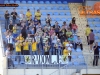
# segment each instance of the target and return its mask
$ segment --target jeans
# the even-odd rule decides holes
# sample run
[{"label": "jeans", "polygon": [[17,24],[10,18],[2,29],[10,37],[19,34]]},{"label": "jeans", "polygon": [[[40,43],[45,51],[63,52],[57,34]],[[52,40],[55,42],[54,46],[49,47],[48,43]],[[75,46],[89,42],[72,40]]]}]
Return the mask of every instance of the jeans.
[{"label": "jeans", "polygon": [[60,48],[56,49],[56,55],[62,55],[62,50],[63,49]]},{"label": "jeans", "polygon": [[5,29],[8,30],[9,19],[5,19]]},{"label": "jeans", "polygon": [[19,64],[21,60],[21,55],[20,57],[21,53],[22,52],[16,52],[17,57],[16,55],[15,60],[16,62],[17,60]]},{"label": "jeans", "polygon": [[14,64],[11,58],[8,58],[8,68],[12,65],[14,68]]},{"label": "jeans", "polygon": [[72,33],[75,34],[77,34],[77,29],[72,29]]},{"label": "jeans", "polygon": [[95,65],[98,66],[98,63],[99,55],[94,55],[93,66]]},{"label": "jeans", "polygon": [[33,50],[32,55],[38,55],[37,49],[36,51],[34,51]]},{"label": "jeans", "polygon": [[13,19],[13,24],[16,24],[16,19]]}]

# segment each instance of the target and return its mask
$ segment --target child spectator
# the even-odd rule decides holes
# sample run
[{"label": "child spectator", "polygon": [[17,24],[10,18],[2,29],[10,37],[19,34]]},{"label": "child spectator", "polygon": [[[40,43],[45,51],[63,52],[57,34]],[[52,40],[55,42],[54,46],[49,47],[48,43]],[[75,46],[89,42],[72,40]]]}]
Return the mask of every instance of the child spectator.
[{"label": "child spectator", "polygon": [[66,36],[67,38],[71,36],[72,34],[71,30],[69,28],[66,33]]},{"label": "child spectator", "polygon": [[25,55],[29,55],[29,44],[28,40],[25,40],[25,42],[23,42],[23,54]]},{"label": "child spectator", "polygon": [[37,55],[38,53],[37,43],[38,44],[35,40],[36,39],[33,39],[31,44],[32,48],[32,55]]},{"label": "child spectator", "polygon": [[68,45],[68,40],[66,38],[65,41],[63,43],[63,47],[66,47],[67,43]]}]

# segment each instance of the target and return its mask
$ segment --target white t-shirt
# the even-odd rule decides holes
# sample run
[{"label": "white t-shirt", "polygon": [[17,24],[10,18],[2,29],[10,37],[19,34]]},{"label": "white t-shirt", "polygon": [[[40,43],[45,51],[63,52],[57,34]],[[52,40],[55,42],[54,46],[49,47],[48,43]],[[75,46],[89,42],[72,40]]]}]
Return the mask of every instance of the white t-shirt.
[{"label": "white t-shirt", "polygon": [[70,48],[74,45],[70,44],[66,44],[66,45],[68,48],[68,50],[72,50],[72,48]]}]

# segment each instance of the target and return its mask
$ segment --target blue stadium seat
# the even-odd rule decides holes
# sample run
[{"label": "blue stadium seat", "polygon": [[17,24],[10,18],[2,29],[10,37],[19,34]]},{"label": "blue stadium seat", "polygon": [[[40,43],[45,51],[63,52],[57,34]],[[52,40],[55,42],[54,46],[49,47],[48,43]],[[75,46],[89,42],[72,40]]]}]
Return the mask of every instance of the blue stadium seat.
[{"label": "blue stadium seat", "polygon": [[58,9],[58,8],[56,6],[51,9],[56,10]]},{"label": "blue stadium seat", "polygon": [[95,36],[95,40],[98,40],[100,38],[97,36]]},{"label": "blue stadium seat", "polygon": [[45,21],[45,18],[41,18],[42,21]]},{"label": "blue stadium seat", "polygon": [[40,7],[41,10],[45,10],[46,8],[42,6],[43,7]]},{"label": "blue stadium seat", "polygon": [[63,12],[61,12],[60,15],[64,16],[66,14]]},{"label": "blue stadium seat", "polygon": [[100,19],[98,18],[94,18],[94,21],[99,22],[100,22]]},{"label": "blue stadium seat", "polygon": [[71,21],[73,19],[69,18],[68,17],[67,21]]},{"label": "blue stadium seat", "polygon": [[45,4],[50,4],[50,1],[46,1]]},{"label": "blue stadium seat", "polygon": [[31,4],[32,4],[32,1],[29,1],[26,3]]},{"label": "blue stadium seat", "polygon": [[66,13],[67,16],[71,16],[71,13],[69,12]]},{"label": "blue stadium seat", "polygon": [[43,12],[42,15],[47,15],[47,13],[45,12]]},{"label": "blue stadium seat", "polygon": [[63,1],[63,4],[67,4],[67,1]]},{"label": "blue stadium seat", "polygon": [[60,21],[60,18],[56,18],[55,21]]},{"label": "blue stadium seat", "polygon": [[45,8],[48,10],[49,10],[53,9],[50,7]]},{"label": "blue stadium seat", "polygon": [[84,58],[83,55],[79,55],[78,58],[83,59]]},{"label": "blue stadium seat", "polygon": [[21,7],[25,10],[27,10],[27,7]]},{"label": "blue stadium seat", "polygon": [[20,4],[20,1],[15,1],[16,4]]},{"label": "blue stadium seat", "polygon": [[92,24],[88,26],[90,26],[91,27],[89,28],[94,27],[96,26]]},{"label": "blue stadium seat", "polygon": [[4,1],[4,3],[9,3],[9,1]]},{"label": "blue stadium seat", "polygon": [[97,24],[94,26],[99,27],[100,27],[100,24]]},{"label": "blue stadium seat", "polygon": [[41,8],[38,7],[34,7],[36,11],[37,10]]},{"label": "blue stadium seat", "polygon": [[33,1],[34,4],[38,4],[38,1]]},{"label": "blue stadium seat", "polygon": [[78,58],[74,55],[72,55],[72,59],[75,59]]},{"label": "blue stadium seat", "polygon": [[3,15],[4,13],[5,12],[0,12],[0,15]]},{"label": "blue stadium seat", "polygon": [[100,46],[100,42],[98,42],[98,46]]},{"label": "blue stadium seat", "polygon": [[54,12],[54,15],[57,16],[60,14],[58,12]]},{"label": "blue stadium seat", "polygon": [[87,21],[92,22],[94,20],[91,18],[87,18]]},{"label": "blue stadium seat", "polygon": [[62,2],[61,1],[57,1],[57,4],[62,4]]},{"label": "blue stadium seat", "polygon": [[51,1],[51,4],[56,4],[56,2],[55,1]]},{"label": "blue stadium seat", "polygon": [[63,9],[67,10],[70,10],[68,6],[67,6]]},{"label": "blue stadium seat", "polygon": [[9,1],[9,3],[16,3],[13,1]]},{"label": "blue stadium seat", "polygon": [[48,12],[48,14],[53,15],[53,13],[52,12]]},{"label": "blue stadium seat", "polygon": [[62,10],[63,10],[65,9],[61,6],[57,9]]},{"label": "blue stadium seat", "polygon": [[44,1],[41,1],[38,3],[43,4],[44,4]]},{"label": "blue stadium seat", "polygon": [[72,63],[75,65],[73,66],[79,66],[79,63],[77,62]]},{"label": "blue stadium seat", "polygon": [[60,19],[63,21],[66,21],[66,19],[64,18]]},{"label": "blue stadium seat", "polygon": [[17,9],[23,9],[21,7],[17,7]]},{"label": "blue stadium seat", "polygon": [[26,1],[22,1],[22,4],[26,4]]},{"label": "blue stadium seat", "polygon": [[31,10],[35,9],[32,7],[31,7],[27,7]]}]

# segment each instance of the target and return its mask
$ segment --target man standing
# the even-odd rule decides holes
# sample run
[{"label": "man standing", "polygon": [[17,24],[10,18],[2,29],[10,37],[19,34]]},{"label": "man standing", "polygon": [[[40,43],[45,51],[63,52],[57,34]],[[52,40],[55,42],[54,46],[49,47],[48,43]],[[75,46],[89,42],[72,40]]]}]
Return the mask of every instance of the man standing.
[{"label": "man standing", "polygon": [[97,42],[96,41],[94,48],[94,55],[93,66],[96,66],[94,65],[98,66],[99,53],[100,45],[99,47]]},{"label": "man standing", "polygon": [[88,39],[90,47],[90,52],[92,52],[93,44],[95,40],[94,36],[95,38],[95,36],[92,29],[91,30],[91,31],[88,37]]},{"label": "man standing", "polygon": [[41,17],[41,13],[39,9],[38,9],[36,13],[35,12],[35,16],[40,24],[41,24],[41,19],[40,21]]},{"label": "man standing", "polygon": [[17,23],[16,22],[17,13],[15,9],[16,8],[13,8],[13,12],[11,12],[12,20],[13,20],[13,24]]}]

